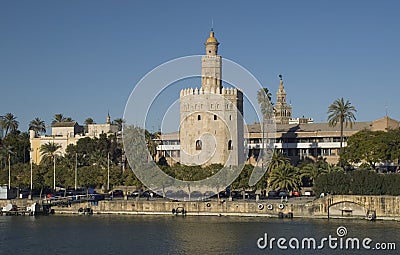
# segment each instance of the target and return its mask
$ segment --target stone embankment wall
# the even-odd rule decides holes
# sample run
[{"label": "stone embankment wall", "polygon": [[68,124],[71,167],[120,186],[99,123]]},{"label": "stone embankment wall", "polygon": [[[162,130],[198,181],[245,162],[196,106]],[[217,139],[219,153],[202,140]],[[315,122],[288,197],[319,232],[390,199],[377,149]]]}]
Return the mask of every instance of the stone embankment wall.
[{"label": "stone embankment wall", "polygon": [[[253,201],[226,201],[222,202],[214,201],[196,201],[176,202],[165,200],[122,200],[100,201],[95,205],[88,203],[74,203],[67,207],[57,206],[53,207],[56,213],[78,213],[79,208],[91,207],[95,214],[172,214],[172,211],[183,208],[187,215],[214,215],[221,216],[225,215],[238,216],[254,216],[277,217],[279,213],[287,214],[292,213],[294,217],[329,218],[339,217],[358,218],[364,218],[368,211],[374,210],[378,219],[385,219],[400,220],[400,197],[396,196],[328,196],[309,202],[304,202],[297,200],[290,200],[286,203],[279,200],[265,200],[257,202]],[[29,205],[34,201],[23,199],[9,201],[5,200],[0,201],[0,205],[3,206],[10,202],[19,206],[25,206]]]}]

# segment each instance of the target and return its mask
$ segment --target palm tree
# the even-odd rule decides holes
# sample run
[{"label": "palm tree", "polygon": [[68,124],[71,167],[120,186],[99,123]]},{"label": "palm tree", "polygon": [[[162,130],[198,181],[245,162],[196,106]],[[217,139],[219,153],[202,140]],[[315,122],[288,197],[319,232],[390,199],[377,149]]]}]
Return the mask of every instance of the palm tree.
[{"label": "palm tree", "polygon": [[[266,150],[267,145],[266,147],[265,142],[269,139],[265,139],[265,131],[268,130],[267,125],[271,124],[271,121],[270,121],[273,117],[273,109],[271,101],[272,96],[268,89],[269,88],[262,88],[257,91],[257,98],[258,102],[260,105],[262,116],[263,117],[261,129],[262,129],[262,148],[260,152],[261,153],[260,157],[262,161],[261,172],[259,173],[263,172],[264,166],[264,161],[268,161],[270,153],[270,151]],[[268,133],[267,136],[268,138]]]},{"label": "palm tree", "polygon": [[74,120],[70,117],[64,117],[64,115],[62,114],[55,114],[52,123],[53,124],[61,122],[73,122]]},{"label": "palm tree", "polygon": [[17,131],[19,123],[16,119],[17,119],[12,113],[8,113],[4,116],[2,116],[1,120],[1,124],[2,128],[6,130],[5,135],[7,135],[10,130],[13,132]]},{"label": "palm tree", "polygon": [[56,188],[56,158],[57,152],[61,147],[61,145],[53,142],[49,142],[47,143],[42,145],[40,149],[40,151],[43,157],[50,158],[54,159],[53,160],[53,185],[54,191]]},{"label": "palm tree", "polygon": [[73,122],[74,120],[70,117],[66,117],[65,119],[64,117],[64,122]]},{"label": "palm tree", "polygon": [[270,116],[272,103],[271,102],[272,95],[269,91],[268,88],[262,88],[257,91],[257,98],[258,102],[260,105],[261,111],[263,115],[263,118],[269,118]]},{"label": "palm tree", "polygon": [[345,124],[346,128],[349,124],[351,129],[353,124],[353,123],[356,119],[355,114],[357,111],[354,106],[352,106],[348,99],[345,103],[343,98],[339,98],[341,99],[337,99],[329,106],[328,111],[328,120],[329,126],[335,127],[339,122],[340,126],[340,146],[339,155],[340,155],[342,151],[343,137],[343,130]]},{"label": "palm tree", "polygon": [[52,122],[52,124],[60,122],[63,122],[65,118],[64,118],[63,114],[56,114],[55,113],[54,118]]},{"label": "palm tree", "polygon": [[125,120],[121,118],[118,118],[114,120],[114,123],[118,125],[118,131],[122,131],[123,124],[125,123]]},{"label": "palm tree", "polygon": [[90,118],[86,118],[84,122],[85,125],[87,126],[91,124],[94,124],[94,120],[93,119],[89,117]]},{"label": "palm tree", "polygon": [[85,126],[85,131],[87,134],[88,130],[88,125],[94,124],[94,120],[93,119],[89,117],[90,118],[86,118],[84,122]]},{"label": "palm tree", "polygon": [[297,189],[298,189],[300,181],[300,180],[297,168],[292,167],[288,164],[284,165],[282,165],[272,171],[269,180],[270,187],[274,190],[282,190],[291,191]]},{"label": "palm tree", "polygon": [[29,130],[32,130],[36,132],[37,133],[44,133],[46,132],[45,123],[44,121],[36,117],[35,119],[30,122],[29,126]]},{"label": "palm tree", "polygon": [[335,172],[343,171],[343,167],[342,169],[340,166],[333,164],[327,164],[326,167],[326,173],[330,173]]},{"label": "palm tree", "polygon": [[154,140],[157,139],[161,136],[160,135],[158,132],[154,133],[150,133],[149,131],[145,130],[145,138],[148,150],[150,154],[154,161],[157,153],[157,151],[158,143]]},{"label": "palm tree", "polygon": [[300,177],[307,177],[312,183],[322,174],[327,172],[327,170],[321,166],[324,166],[317,162],[315,163],[310,163],[304,166],[300,171],[301,174]]},{"label": "palm tree", "polygon": [[275,149],[273,152],[272,156],[267,168],[268,172],[271,172],[276,169],[286,165],[290,163],[290,159],[282,154],[279,150]]}]

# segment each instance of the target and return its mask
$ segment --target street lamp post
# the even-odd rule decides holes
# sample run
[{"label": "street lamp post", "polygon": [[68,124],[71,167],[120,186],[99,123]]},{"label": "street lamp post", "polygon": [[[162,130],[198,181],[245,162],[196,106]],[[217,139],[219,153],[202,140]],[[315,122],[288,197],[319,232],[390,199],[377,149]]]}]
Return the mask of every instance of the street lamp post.
[{"label": "street lamp post", "polygon": [[78,163],[77,154],[76,152],[75,163],[75,183],[74,188],[75,186],[75,192],[77,189],[77,173]]},{"label": "street lamp post", "polygon": [[35,156],[36,158],[36,162],[34,163],[39,164],[38,161],[39,163],[38,158],[39,154],[38,150],[39,152],[40,148],[36,148],[36,152]]},{"label": "street lamp post", "polygon": [[32,199],[33,182],[33,160],[31,156],[30,163],[30,191],[28,199]]},{"label": "street lamp post", "polygon": [[108,167],[107,176],[107,191],[111,190],[110,189],[110,161],[109,163],[110,159],[110,155],[108,152],[107,157],[107,167],[108,165],[107,169]]},{"label": "street lamp post", "polygon": [[56,162],[55,164],[56,160],[56,155],[53,155],[53,187],[55,192],[56,190]]},{"label": "street lamp post", "polygon": [[8,160],[8,189],[10,189],[11,181],[11,155],[9,151]]}]

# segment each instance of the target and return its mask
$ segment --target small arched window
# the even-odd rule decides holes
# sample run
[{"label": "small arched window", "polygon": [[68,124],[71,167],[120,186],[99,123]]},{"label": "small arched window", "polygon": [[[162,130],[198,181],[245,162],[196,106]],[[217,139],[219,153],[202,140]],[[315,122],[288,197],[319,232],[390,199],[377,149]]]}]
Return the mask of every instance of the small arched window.
[{"label": "small arched window", "polygon": [[217,120],[217,115],[214,115],[214,120]]},{"label": "small arched window", "polygon": [[202,144],[201,140],[196,140],[196,145],[195,143],[196,147],[196,150],[202,150]]},{"label": "small arched window", "polygon": [[201,120],[201,115],[198,115],[197,118],[199,120]]},{"label": "small arched window", "polygon": [[233,150],[232,141],[233,140],[229,140],[228,143],[228,150]]}]

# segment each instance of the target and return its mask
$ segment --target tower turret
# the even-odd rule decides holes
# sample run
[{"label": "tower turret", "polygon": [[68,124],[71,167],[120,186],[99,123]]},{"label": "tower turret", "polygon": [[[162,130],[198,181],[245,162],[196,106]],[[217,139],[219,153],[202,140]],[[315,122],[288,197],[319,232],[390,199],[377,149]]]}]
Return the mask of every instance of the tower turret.
[{"label": "tower turret", "polygon": [[206,49],[206,55],[216,56],[218,52],[218,47],[219,43],[215,37],[214,38],[214,33],[213,29],[211,29],[209,38],[207,39],[205,43]]},{"label": "tower turret", "polygon": [[206,40],[205,45],[206,51],[206,55],[202,57],[202,87],[205,93],[214,93],[221,94],[222,84],[221,80],[222,74],[222,60],[221,56],[217,55],[218,51],[218,47],[219,43],[217,39],[215,38],[213,29],[211,29],[209,38]]}]

